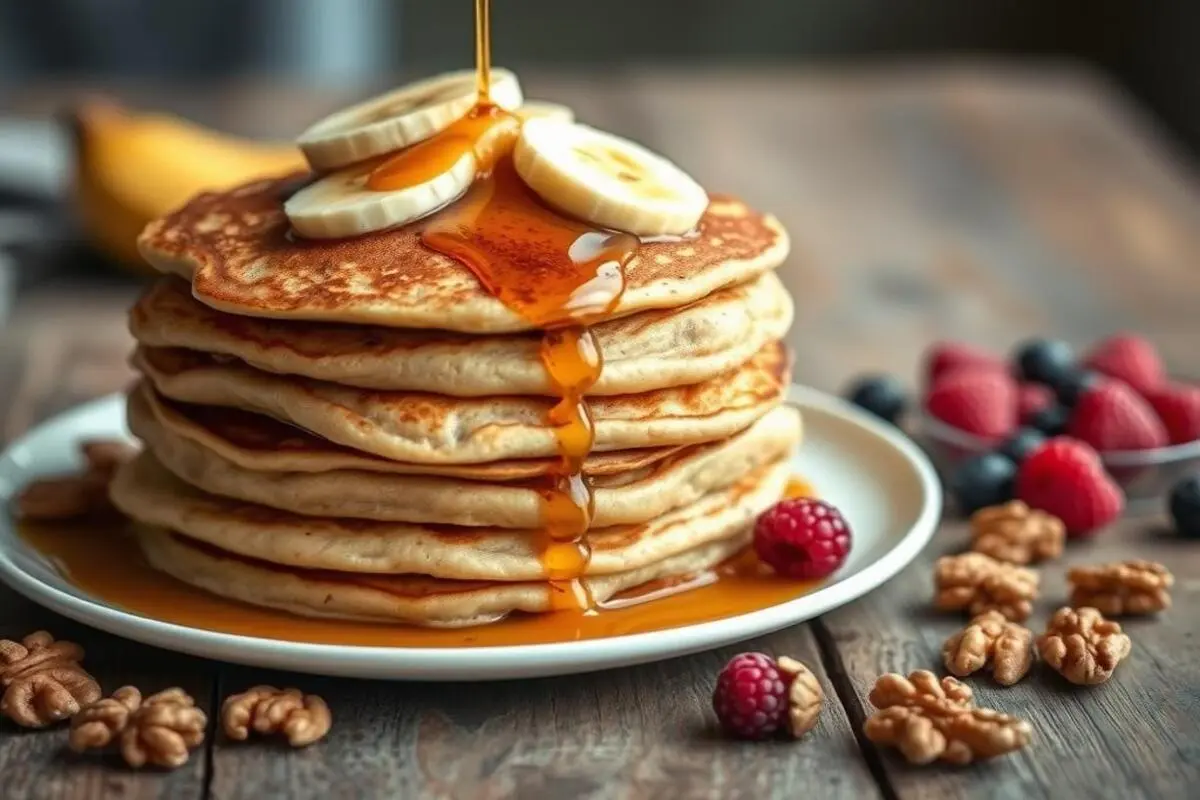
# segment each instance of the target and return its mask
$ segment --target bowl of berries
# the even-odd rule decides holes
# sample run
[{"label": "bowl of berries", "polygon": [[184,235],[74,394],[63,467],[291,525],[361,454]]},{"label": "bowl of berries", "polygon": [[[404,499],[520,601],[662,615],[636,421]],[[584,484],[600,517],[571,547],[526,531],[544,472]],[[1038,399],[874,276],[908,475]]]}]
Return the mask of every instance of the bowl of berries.
[{"label": "bowl of berries", "polygon": [[[1122,333],[1101,341],[1080,356],[1065,342],[1041,339],[1022,342],[1008,359],[971,345],[939,342],[926,353],[919,405],[911,430],[931,456],[964,513],[1015,498],[1031,502],[1035,481],[1027,476],[1048,468],[1065,476],[1046,489],[1036,506],[1078,517],[1078,526],[1118,515],[1125,504],[1138,510],[1159,505],[1175,484],[1200,470],[1200,385],[1169,378],[1157,351],[1144,338]],[[849,399],[895,421],[902,406],[898,385],[874,377],[851,386]],[[1080,468],[1075,478],[1066,477],[1071,462]]]}]

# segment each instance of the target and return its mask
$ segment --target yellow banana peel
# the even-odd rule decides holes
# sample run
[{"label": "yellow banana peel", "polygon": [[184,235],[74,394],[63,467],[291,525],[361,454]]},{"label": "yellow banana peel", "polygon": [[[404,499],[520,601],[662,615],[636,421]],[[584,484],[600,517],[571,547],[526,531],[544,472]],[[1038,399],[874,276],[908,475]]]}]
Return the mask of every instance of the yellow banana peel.
[{"label": "yellow banana peel", "polygon": [[307,168],[300,150],[288,144],[263,143],[229,136],[169,115],[132,113],[109,101],[92,101],[69,113],[75,152],[73,199],[84,230],[95,247],[121,265],[142,272],[149,270],[138,253],[135,240],[148,222],[177,208],[198,192],[223,189],[263,177],[279,175]]}]

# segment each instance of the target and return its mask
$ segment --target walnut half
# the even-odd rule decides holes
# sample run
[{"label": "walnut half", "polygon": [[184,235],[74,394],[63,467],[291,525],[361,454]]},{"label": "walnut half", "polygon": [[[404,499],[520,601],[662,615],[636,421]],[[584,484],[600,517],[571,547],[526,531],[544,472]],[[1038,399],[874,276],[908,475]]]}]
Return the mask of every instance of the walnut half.
[{"label": "walnut half", "polygon": [[1023,565],[1061,557],[1065,539],[1065,526],[1058,518],[1037,509],[1032,509],[1022,501],[1015,500],[1004,504],[981,509],[972,515],[970,522],[973,539],[971,549],[1000,561]]},{"label": "walnut half", "polygon": [[1108,681],[1119,662],[1131,652],[1131,642],[1118,623],[1107,621],[1097,609],[1088,607],[1077,609],[1062,607],[1051,617],[1044,635],[1038,637],[1037,646],[1042,659],[1070,682],[1080,685],[1095,685]]},{"label": "walnut half", "polygon": [[998,561],[981,553],[970,552],[959,555],[939,558],[935,564],[935,607],[944,610],[965,610],[975,616],[994,609],[1008,619],[1019,622],[1028,618],[1032,611],[1032,603],[1037,597],[1039,581],[1038,574],[1031,569]]},{"label": "walnut half", "polygon": [[1171,604],[1169,591],[1174,582],[1173,575],[1161,564],[1140,559],[1099,565],[1075,567],[1069,570],[1067,577],[1072,589],[1070,602],[1075,608],[1092,607],[1109,616],[1152,614],[1169,608]]},{"label": "walnut half", "polygon": [[292,747],[303,747],[318,741],[328,733],[332,722],[330,710],[324,700],[316,695],[305,695],[296,689],[281,690],[271,686],[259,685],[226,699],[222,706],[221,719],[223,729],[229,738],[239,741],[247,739],[251,729],[260,734],[283,733]]},{"label": "walnut half", "polygon": [[1031,739],[1032,731],[1028,722],[988,709],[974,708],[971,689],[955,679],[947,677],[940,680],[931,672],[919,670],[906,677],[888,673],[879,678],[868,699],[878,710],[864,723],[864,733],[869,740],[881,745],[896,747],[910,763],[927,764],[937,760],[960,765],[1005,754],[1024,747]]},{"label": "walnut half", "polygon": [[1025,627],[1009,621],[999,612],[993,610],[977,616],[962,630],[948,638],[943,647],[943,659],[947,670],[958,677],[965,677],[983,668],[989,668],[995,681],[1004,686],[1011,686],[1023,678],[1030,670],[1034,659],[1033,634]]},{"label": "walnut half", "polygon": [[794,738],[799,738],[816,726],[822,708],[823,694],[819,681],[806,665],[796,660],[785,656],[778,659],[778,666],[781,672],[791,680],[788,692],[788,711],[789,731]]},{"label": "walnut half", "polygon": [[81,443],[80,448],[86,462],[86,469],[78,474],[39,479],[24,487],[14,500],[16,516],[21,519],[38,522],[64,521],[106,516],[116,513],[108,499],[108,486],[117,467],[136,453],[136,448],[118,440],[88,440]]},{"label": "walnut half", "polygon": [[190,750],[203,743],[207,719],[205,713],[195,706],[194,699],[180,688],[172,688],[147,697],[132,714],[120,737],[120,750],[125,762],[136,769],[147,764],[173,769],[187,763]]},{"label": "walnut half", "polygon": [[117,739],[127,726],[131,715],[142,705],[142,696],[139,690],[131,685],[118,688],[111,698],[103,698],[81,709],[71,720],[71,729],[68,741],[69,748],[76,752],[105,748]]},{"label": "walnut half", "polygon": [[85,653],[80,646],[71,642],[57,641],[46,631],[39,631],[25,637],[22,641],[0,640],[0,686],[5,690],[0,702],[0,712],[23,727],[43,727],[70,717],[101,695],[99,684],[79,665]]}]

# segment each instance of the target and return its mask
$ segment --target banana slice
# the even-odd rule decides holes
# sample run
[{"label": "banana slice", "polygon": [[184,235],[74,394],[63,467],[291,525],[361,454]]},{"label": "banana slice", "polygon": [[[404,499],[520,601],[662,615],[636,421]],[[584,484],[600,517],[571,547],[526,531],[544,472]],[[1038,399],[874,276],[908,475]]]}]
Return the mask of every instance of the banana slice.
[{"label": "banana slice", "polygon": [[516,171],[531,189],[548,203],[573,216],[603,227],[645,236],[687,233],[695,227],[708,205],[708,197],[701,186],[673,163],[633,142],[586,126],[547,118],[530,120],[524,124],[513,153]]},{"label": "banana slice", "polygon": [[[372,157],[400,149],[429,138],[466,114],[476,102],[475,70],[464,70],[448,73],[408,85],[334,113],[312,125],[296,140],[314,170],[327,171],[341,168]],[[490,96],[493,103],[509,111],[521,106],[523,98],[518,80],[512,72],[504,69],[492,69]]]},{"label": "banana slice", "polygon": [[302,237],[320,239],[351,237],[406,224],[434,212],[462,195],[472,183],[477,169],[476,158],[472,152],[466,152],[447,170],[423,183],[397,191],[376,191],[366,187],[368,176],[378,164],[377,159],[329,174],[292,195],[284,204],[284,210],[296,232]]},{"label": "banana slice", "polygon": [[514,114],[523,121],[534,119],[553,119],[565,122],[571,122],[575,120],[575,115],[572,109],[564,105],[547,101],[525,100],[519,108],[515,109]]}]

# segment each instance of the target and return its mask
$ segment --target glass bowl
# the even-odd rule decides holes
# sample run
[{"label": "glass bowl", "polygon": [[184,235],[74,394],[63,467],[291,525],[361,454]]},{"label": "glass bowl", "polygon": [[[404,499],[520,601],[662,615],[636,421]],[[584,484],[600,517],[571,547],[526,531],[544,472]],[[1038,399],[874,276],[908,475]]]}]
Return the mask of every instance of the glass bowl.
[{"label": "glass bowl", "polygon": [[[1149,450],[1129,451],[1111,451],[1099,454],[1105,467],[1125,493],[1128,509],[1139,513],[1160,508],[1166,495],[1177,481],[1186,476],[1200,471],[1200,440]],[[993,448],[987,441],[949,425],[923,412],[918,412],[915,423],[915,435],[943,477],[965,459]]]}]

